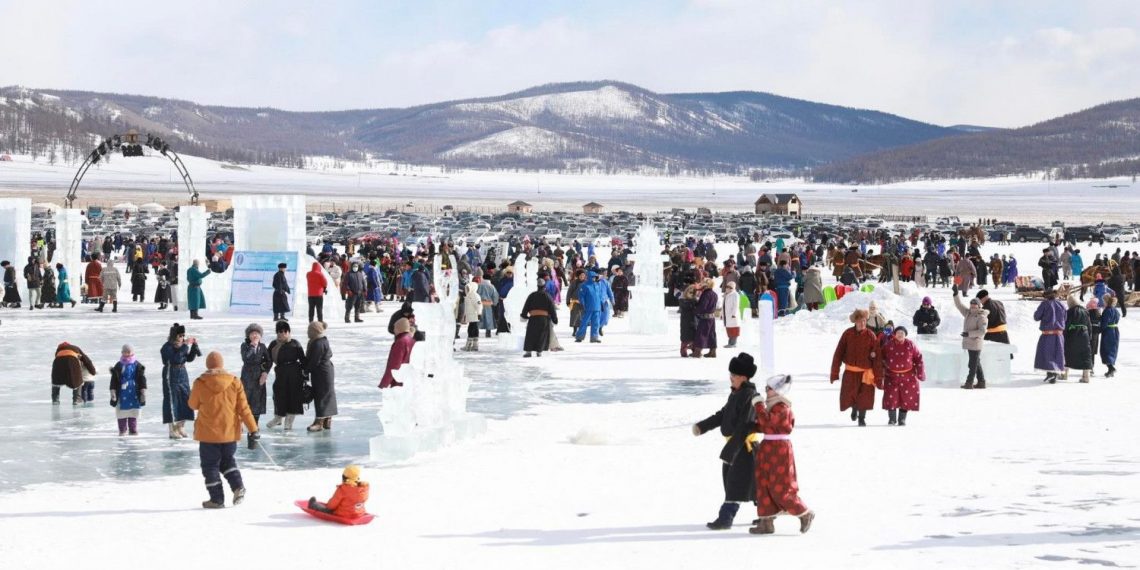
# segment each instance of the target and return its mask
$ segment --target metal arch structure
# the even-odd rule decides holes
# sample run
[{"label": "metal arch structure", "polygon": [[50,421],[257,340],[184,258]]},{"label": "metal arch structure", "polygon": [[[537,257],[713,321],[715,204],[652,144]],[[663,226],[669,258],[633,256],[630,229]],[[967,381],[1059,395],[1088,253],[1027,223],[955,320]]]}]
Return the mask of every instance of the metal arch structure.
[{"label": "metal arch structure", "polygon": [[64,202],[66,208],[72,208],[77,196],[78,188],[83,178],[91,166],[98,163],[104,156],[111,152],[122,151],[124,157],[143,156],[141,148],[144,144],[170,160],[179,173],[188,191],[191,205],[197,205],[199,196],[189,173],[179,155],[161,138],[148,134],[145,143],[139,143],[138,139],[139,135],[132,130],[125,135],[114,135],[104,140],[86,156],[74,177]]}]

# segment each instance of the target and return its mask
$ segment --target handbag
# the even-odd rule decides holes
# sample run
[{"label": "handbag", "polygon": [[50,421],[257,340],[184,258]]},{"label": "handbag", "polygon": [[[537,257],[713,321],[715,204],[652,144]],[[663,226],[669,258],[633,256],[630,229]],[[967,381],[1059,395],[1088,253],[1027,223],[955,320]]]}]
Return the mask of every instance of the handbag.
[{"label": "handbag", "polygon": [[313,389],[310,383],[306,382],[302,384],[302,402],[306,405],[310,404],[314,401],[315,397]]}]

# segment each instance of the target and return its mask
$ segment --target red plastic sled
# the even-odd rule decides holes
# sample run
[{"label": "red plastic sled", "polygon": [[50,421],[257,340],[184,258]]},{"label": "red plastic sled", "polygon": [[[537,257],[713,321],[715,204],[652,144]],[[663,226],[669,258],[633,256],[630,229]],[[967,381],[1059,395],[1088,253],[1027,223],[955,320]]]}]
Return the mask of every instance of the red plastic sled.
[{"label": "red plastic sled", "polygon": [[345,518],[322,512],[313,510],[308,507],[308,500],[297,500],[293,503],[307,514],[316,518],[323,520],[351,526],[362,525],[370,523],[374,518],[374,514],[367,514],[354,518]]}]

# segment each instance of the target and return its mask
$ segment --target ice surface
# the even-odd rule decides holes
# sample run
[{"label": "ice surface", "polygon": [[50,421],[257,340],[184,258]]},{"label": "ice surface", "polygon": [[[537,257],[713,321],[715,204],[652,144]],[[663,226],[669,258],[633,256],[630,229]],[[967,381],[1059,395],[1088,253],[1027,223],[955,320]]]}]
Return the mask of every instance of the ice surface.
[{"label": "ice surface", "polygon": [[633,270],[636,284],[631,287],[631,296],[629,302],[629,315],[631,332],[647,335],[657,335],[665,333],[667,326],[667,317],[664,302],[663,263],[658,233],[656,227],[650,223],[645,223],[639,229],[636,239],[637,250],[633,255],[634,263]]},{"label": "ice surface", "polygon": [[27,306],[28,296],[26,282],[22,277],[23,267],[27,264],[30,253],[30,242],[31,200],[27,198],[0,198],[0,260],[8,260],[16,270],[18,289],[25,306]]},{"label": "ice surface", "polygon": [[[464,367],[454,359],[453,337],[456,323],[454,308],[458,298],[458,269],[444,271],[441,267],[441,255],[434,258],[433,276],[440,303],[414,303],[417,328],[425,333],[425,340],[416,343],[409,362],[393,372],[394,378],[405,385],[383,390],[383,404],[378,414],[384,433],[370,439],[370,458],[380,463],[392,463],[408,460],[417,453],[434,450],[457,441],[481,435],[486,429],[483,417],[467,411],[467,402],[471,381],[465,374]],[[450,266],[457,267],[454,257]]]}]

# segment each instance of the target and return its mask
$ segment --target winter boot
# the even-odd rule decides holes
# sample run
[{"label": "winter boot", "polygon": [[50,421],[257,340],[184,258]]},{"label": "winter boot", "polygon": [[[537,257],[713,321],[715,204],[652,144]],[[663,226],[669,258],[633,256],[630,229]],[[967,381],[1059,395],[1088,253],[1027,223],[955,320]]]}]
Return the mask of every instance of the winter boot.
[{"label": "winter boot", "polygon": [[323,431],[323,424],[320,418],[316,418],[313,424],[307,427],[307,431],[312,432],[318,432]]},{"label": "winter boot", "polygon": [[173,308],[174,311],[178,311],[178,306],[176,305],[174,305]]},{"label": "winter boot", "polygon": [[865,416],[867,411],[863,410],[859,410],[858,415],[858,425],[861,427],[866,427]]},{"label": "winter boot", "polygon": [[478,349],[479,341],[479,336],[478,338],[477,336],[470,339],[472,348],[471,349],[472,352],[478,352],[479,348]]},{"label": "winter boot", "polygon": [[692,345],[692,351],[690,355],[690,357],[695,358],[699,358],[703,355],[701,355],[702,349],[697,347],[694,346],[696,345]]},{"label": "winter boot", "polygon": [[716,358],[716,348],[715,346],[711,348],[710,348],[708,352],[703,356],[706,358]]},{"label": "winter boot", "polygon": [[597,337],[593,337],[590,339],[590,343],[601,343],[601,340]]},{"label": "winter boot", "polygon": [[294,414],[289,414],[285,417],[284,424],[284,431],[291,431],[293,428],[294,418],[297,416]]},{"label": "winter boot", "polygon": [[104,312],[104,310],[105,302],[101,300],[100,299],[98,307],[94,311],[100,312]]},{"label": "winter boot", "polygon": [[331,431],[331,417],[332,416],[323,418],[322,423],[323,428],[327,431]]},{"label": "winter boot", "polygon": [[79,406],[83,405],[83,397],[81,393],[81,389],[77,389],[72,391],[72,400],[73,406]]},{"label": "winter boot", "polygon": [[53,405],[60,405],[60,394],[61,388],[58,386],[52,386],[51,393],[51,401]]},{"label": "winter boot", "polygon": [[1083,370],[1082,372],[1082,376],[1079,382],[1082,383],[1089,383],[1090,379],[1090,371],[1088,370]]},{"label": "winter boot", "polygon": [[1051,384],[1055,384],[1057,380],[1059,375],[1058,374],[1053,372],[1048,372],[1050,373],[1047,373],[1046,381]]},{"label": "winter boot", "polygon": [[760,535],[774,534],[774,517],[762,517],[758,519],[757,518],[755,526],[749,529],[749,534]]},{"label": "winter boot", "polygon": [[237,506],[243,502],[246,491],[244,487],[233,490],[233,497],[232,502],[233,506]]},{"label": "winter boot", "polygon": [[1106,374],[1105,373],[1105,378],[1109,378],[1114,377],[1115,373],[1116,370],[1114,365],[1108,365],[1108,370]]},{"label": "winter boot", "polygon": [[284,418],[281,416],[275,416],[266,424],[266,428],[269,429],[276,427],[281,424]]},{"label": "winter boot", "polygon": [[128,431],[129,435],[134,436],[138,436],[137,422],[137,418],[132,417],[127,419],[127,423]]},{"label": "winter boot", "polygon": [[852,407],[850,417],[851,421],[856,421],[858,418],[858,410]]},{"label": "winter boot", "polygon": [[896,409],[889,409],[888,412],[889,422],[888,420],[888,425],[897,425],[896,413]]},{"label": "winter boot", "polygon": [[179,434],[181,438],[187,438],[189,437],[185,429],[185,421],[179,421],[175,423],[176,429]]},{"label": "winter boot", "polygon": [[492,332],[489,330],[487,330],[486,333],[486,338],[491,338],[492,336]]},{"label": "winter boot", "polygon": [[714,530],[726,530],[731,528],[734,518],[738,511],[739,507],[739,503],[731,502],[724,502],[720,508],[717,519],[706,524],[707,528]]},{"label": "winter boot", "polygon": [[530,351],[526,351],[523,356],[524,358],[528,358],[532,357],[532,353]]},{"label": "winter boot", "polygon": [[173,440],[178,440],[183,438],[178,431],[175,423],[168,424],[169,438]]},{"label": "winter boot", "polygon": [[799,516],[800,522],[800,530],[801,534],[805,533],[809,531],[813,521],[815,517],[814,512],[810,510]]},{"label": "winter boot", "polygon": [[112,304],[112,311],[113,313],[117,313],[117,305],[118,305],[117,301],[114,301]]},{"label": "winter boot", "polygon": [[688,347],[688,343],[682,342],[680,348],[680,355],[682,358],[687,357],[689,356]]},{"label": "winter boot", "polygon": [[903,409],[899,410],[898,421],[898,426],[905,426],[906,422],[907,410]]},{"label": "winter boot", "polygon": [[986,387],[986,383],[984,379],[979,379],[976,383],[974,389],[979,389],[979,390],[987,388]]},{"label": "winter boot", "polygon": [[350,315],[350,311],[346,311],[344,318],[345,323],[351,323]]},{"label": "winter boot", "polygon": [[119,436],[121,437],[127,435],[127,418],[121,418],[117,420],[117,424],[119,429]]}]

